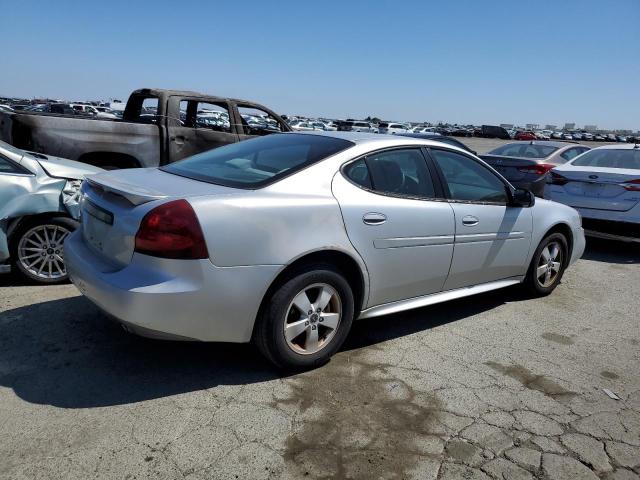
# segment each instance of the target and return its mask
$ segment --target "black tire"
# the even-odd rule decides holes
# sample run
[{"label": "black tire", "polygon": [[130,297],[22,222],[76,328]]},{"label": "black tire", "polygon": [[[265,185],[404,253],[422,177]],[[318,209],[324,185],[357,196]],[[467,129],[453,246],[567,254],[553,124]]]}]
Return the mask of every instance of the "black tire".
[{"label": "black tire", "polygon": [[[292,274],[274,291],[270,298],[265,298],[265,304],[256,322],[254,330],[253,341],[261,353],[270,361],[278,367],[287,370],[303,370],[315,368],[326,363],[340,348],[344,342],[350,330],[354,317],[354,297],[351,287],[342,274],[334,266],[325,264],[314,264]],[[285,321],[294,298],[305,289],[318,284],[326,284],[333,288],[339,299],[341,310],[340,320],[333,335],[319,351],[305,354],[297,352],[289,345],[285,337]],[[321,325],[317,324],[318,332]]]},{"label": "black tire", "polygon": [[[523,284],[528,291],[533,295],[539,297],[549,295],[557,286],[561,280],[569,260],[568,255],[569,252],[567,238],[561,233],[554,233],[544,238],[536,249]],[[550,283],[545,284],[538,278],[537,269],[543,262],[541,258],[546,248],[551,245],[559,245],[561,257],[559,261],[560,265],[559,270],[555,276],[550,281]]]},{"label": "black tire", "polygon": [[[70,218],[62,216],[53,216],[51,217],[36,217],[32,219],[23,220],[11,237],[10,244],[11,259],[15,269],[20,275],[24,279],[30,283],[47,284],[60,284],[68,281],[68,275],[65,267],[63,275],[50,278],[44,278],[35,274],[26,267],[20,259],[19,252],[19,246],[22,238],[35,228],[42,226],[60,227],[68,231],[69,233],[74,231],[79,224],[74,220]],[[55,252],[54,250],[54,255],[59,255],[63,258],[61,251]],[[64,261],[58,263],[64,265]]]}]

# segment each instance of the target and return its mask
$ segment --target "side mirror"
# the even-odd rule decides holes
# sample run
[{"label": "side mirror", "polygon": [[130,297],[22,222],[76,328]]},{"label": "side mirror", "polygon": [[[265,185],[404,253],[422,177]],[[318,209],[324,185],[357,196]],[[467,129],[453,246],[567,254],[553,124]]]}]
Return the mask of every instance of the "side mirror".
[{"label": "side mirror", "polygon": [[534,206],[535,202],[535,197],[533,193],[529,190],[522,188],[516,188],[512,195],[512,206],[527,208]]}]

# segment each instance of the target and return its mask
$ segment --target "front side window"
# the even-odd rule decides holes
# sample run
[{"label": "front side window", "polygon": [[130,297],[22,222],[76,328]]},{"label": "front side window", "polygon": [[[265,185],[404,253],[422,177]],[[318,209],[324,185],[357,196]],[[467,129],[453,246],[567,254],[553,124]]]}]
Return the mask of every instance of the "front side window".
[{"label": "front side window", "polygon": [[327,158],[354,145],[351,141],[341,139],[316,135],[304,135],[282,134],[266,136],[224,146],[195,155],[161,168],[167,172],[203,181],[226,186],[242,188],[259,188],[274,182],[281,178]]},{"label": "front side window", "polygon": [[443,173],[452,200],[488,203],[497,203],[506,204],[508,200],[506,187],[502,181],[488,169],[472,159],[460,154],[446,150],[430,149],[431,154]]},{"label": "front side window", "polygon": [[380,193],[386,194],[425,198],[432,198],[436,196],[432,179],[421,151],[417,149],[400,149],[380,152],[369,155],[365,158],[352,163],[345,168],[345,173],[347,177],[357,184]]},{"label": "front side window", "polygon": [[587,152],[572,162],[573,166],[606,168],[629,169],[640,169],[640,149],[632,148],[634,149],[594,149]]}]

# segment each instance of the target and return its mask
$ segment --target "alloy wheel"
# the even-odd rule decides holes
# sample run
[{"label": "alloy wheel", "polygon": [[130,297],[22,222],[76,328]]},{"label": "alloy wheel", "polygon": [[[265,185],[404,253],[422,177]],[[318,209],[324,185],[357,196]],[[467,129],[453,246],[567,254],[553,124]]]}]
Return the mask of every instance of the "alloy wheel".
[{"label": "alloy wheel", "polygon": [[27,231],[21,238],[18,245],[18,260],[26,272],[37,278],[50,280],[59,279],[67,275],[62,247],[65,239],[71,232],[67,229],[58,225],[45,224],[36,226]]},{"label": "alloy wheel", "polygon": [[342,303],[339,295],[335,289],[326,283],[318,283],[306,287],[294,297],[287,310],[284,322],[284,334],[287,345],[296,353],[308,355],[316,353],[326,347],[334,337],[340,324],[342,313]]},{"label": "alloy wheel", "polygon": [[563,260],[562,255],[562,248],[559,242],[554,241],[545,246],[540,255],[538,260],[538,264],[536,270],[536,278],[540,286],[546,288],[552,285],[557,279],[561,271]]}]

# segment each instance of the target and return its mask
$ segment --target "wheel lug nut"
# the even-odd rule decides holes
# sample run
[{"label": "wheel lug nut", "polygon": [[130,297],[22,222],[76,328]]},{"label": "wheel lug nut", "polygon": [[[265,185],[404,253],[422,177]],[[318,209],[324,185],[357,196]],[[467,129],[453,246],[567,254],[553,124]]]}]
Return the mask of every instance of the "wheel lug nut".
[{"label": "wheel lug nut", "polygon": [[319,319],[319,322],[323,322],[324,320],[323,316],[322,318],[321,316]]},{"label": "wheel lug nut", "polygon": [[319,313],[321,312],[321,309],[319,308],[317,308],[316,312]]},{"label": "wheel lug nut", "polygon": [[308,313],[310,316],[313,312],[313,310],[309,310]]},{"label": "wheel lug nut", "polygon": [[309,325],[309,321],[305,321],[305,326],[308,326]]}]

